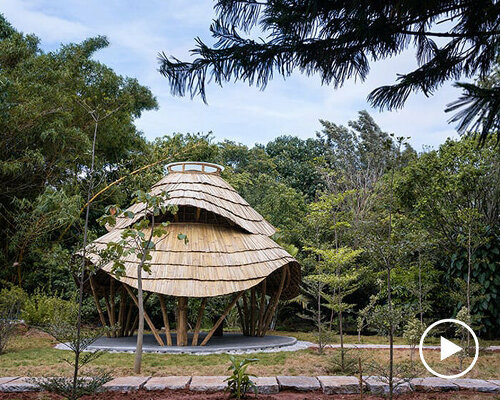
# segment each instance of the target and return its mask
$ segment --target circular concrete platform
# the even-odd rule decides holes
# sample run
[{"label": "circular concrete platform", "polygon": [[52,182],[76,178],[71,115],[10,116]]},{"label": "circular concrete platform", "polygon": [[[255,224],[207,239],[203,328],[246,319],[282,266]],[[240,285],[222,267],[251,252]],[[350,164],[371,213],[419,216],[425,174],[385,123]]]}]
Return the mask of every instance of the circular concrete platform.
[{"label": "circular concrete platform", "polygon": [[[158,353],[179,353],[202,354],[234,352],[251,352],[273,350],[280,351],[280,349],[295,345],[298,342],[296,338],[284,336],[275,336],[271,335],[262,337],[251,337],[236,333],[225,333],[222,337],[212,337],[206,346],[159,346],[152,334],[148,334],[144,336],[143,352]],[[114,338],[101,337],[88,348],[89,351],[101,350],[115,352],[131,352],[135,351],[137,336]],[[206,334],[200,333],[198,344],[202,342]],[[173,332],[172,337],[173,343],[176,343],[176,334]],[[192,334],[188,334],[188,343],[191,343],[192,338]],[[166,344],[165,334],[160,335]]]}]

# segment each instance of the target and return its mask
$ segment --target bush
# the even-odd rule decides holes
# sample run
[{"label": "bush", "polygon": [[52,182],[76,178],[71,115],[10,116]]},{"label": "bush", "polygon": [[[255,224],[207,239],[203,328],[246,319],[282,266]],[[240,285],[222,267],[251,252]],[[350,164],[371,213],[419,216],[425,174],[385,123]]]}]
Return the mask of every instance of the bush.
[{"label": "bush", "polygon": [[345,348],[343,352],[344,352],[344,356],[342,361],[342,349],[335,349],[332,355],[328,357],[326,369],[329,374],[336,375],[359,375],[359,366],[358,355],[359,350],[350,348]]},{"label": "bush", "polygon": [[0,292],[0,354],[4,352],[8,343],[8,342],[14,333],[16,325],[16,321],[19,317],[21,309],[26,299],[26,293],[19,287],[14,286],[9,289],[4,288]]},{"label": "bush", "polygon": [[74,323],[76,321],[77,309],[77,304],[74,302],[62,299],[56,296],[51,296],[39,291],[37,291],[27,299],[24,305],[21,315],[24,320],[28,325],[33,326],[43,327],[58,321],[63,322]]}]

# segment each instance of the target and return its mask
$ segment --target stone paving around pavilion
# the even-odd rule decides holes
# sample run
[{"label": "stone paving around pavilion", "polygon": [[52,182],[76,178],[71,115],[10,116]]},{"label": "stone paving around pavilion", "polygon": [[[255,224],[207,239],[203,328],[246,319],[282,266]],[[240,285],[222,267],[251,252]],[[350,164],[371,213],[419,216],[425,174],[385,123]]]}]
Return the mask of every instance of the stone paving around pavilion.
[{"label": "stone paving around pavilion", "polygon": [[[139,376],[117,377],[103,386],[105,390],[127,392],[143,389],[151,391],[158,390],[178,390],[185,389],[198,392],[208,392],[223,391],[227,386],[224,376],[173,376],[161,377]],[[261,394],[274,394],[284,390],[299,391],[321,391],[326,394],[354,394],[359,393],[359,378],[352,376],[320,376],[316,377],[304,376],[278,376],[274,377],[260,377],[252,378]],[[425,392],[454,391],[464,390],[493,393],[500,393],[500,380],[462,379],[445,379],[433,377],[426,378],[416,378],[406,382],[396,383],[395,393],[400,394],[414,391]],[[0,392],[21,392],[36,391],[37,387],[31,383],[29,377],[0,377]],[[380,395],[388,394],[388,384],[378,377],[364,377],[363,382],[364,391]]]}]

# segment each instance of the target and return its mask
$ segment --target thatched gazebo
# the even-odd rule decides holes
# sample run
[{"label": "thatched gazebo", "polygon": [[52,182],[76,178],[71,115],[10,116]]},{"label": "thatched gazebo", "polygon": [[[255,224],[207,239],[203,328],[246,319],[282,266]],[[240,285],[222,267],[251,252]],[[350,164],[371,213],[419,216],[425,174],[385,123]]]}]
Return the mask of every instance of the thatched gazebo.
[{"label": "thatched gazebo", "polygon": [[[148,262],[152,273],[142,272],[143,290],[149,295],[156,294],[159,298],[166,334],[166,345],[173,345],[165,296],[177,297],[176,324],[177,346],[188,345],[187,312],[188,298],[202,298],[191,344],[197,346],[201,323],[207,300],[212,297],[233,294],[232,299],[201,343],[201,347],[208,342],[233,307],[237,307],[243,334],[249,336],[264,336],[270,324],[279,300],[293,298],[298,294],[301,276],[299,263],[269,237],[275,233],[275,228],[250,206],[220,175],[224,167],[214,164],[199,162],[178,162],[167,165],[168,174],[152,187],[151,194],[158,194],[165,191],[169,196],[168,203],[178,205],[177,215],[162,215],[158,222],[170,221],[167,234],[160,238],[151,253],[152,259]],[[135,331],[137,322],[137,300],[135,292],[137,285],[137,259],[133,255],[124,260],[126,268],[125,275],[117,279],[111,272],[112,263],[107,264],[91,278],[88,290],[92,292],[103,325],[119,324],[120,328],[113,332],[113,336],[129,336]],[[136,221],[147,217],[144,204],[138,203],[127,209],[136,213],[134,218],[118,218],[116,224],[108,233],[94,241],[91,247],[95,253],[87,255],[91,262],[98,263],[97,251],[106,248],[107,243],[120,240],[121,232]],[[146,311],[145,320],[160,346],[165,344]],[[185,233],[190,241],[186,244],[177,238],[178,233]],[[106,313],[100,304],[104,298]]]}]

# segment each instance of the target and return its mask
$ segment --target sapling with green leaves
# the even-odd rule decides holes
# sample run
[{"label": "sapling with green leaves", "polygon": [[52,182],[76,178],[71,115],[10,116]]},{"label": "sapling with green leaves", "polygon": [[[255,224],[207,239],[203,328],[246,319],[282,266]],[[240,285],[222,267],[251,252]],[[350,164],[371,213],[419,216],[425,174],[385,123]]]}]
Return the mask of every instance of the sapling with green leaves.
[{"label": "sapling with green leaves", "polygon": [[488,228],[483,221],[482,214],[477,209],[468,207],[457,211],[458,220],[462,222],[463,229],[460,232],[457,237],[458,242],[467,249],[467,260],[466,297],[466,308],[469,313],[472,311],[471,298],[471,280],[473,265],[478,262],[475,256],[479,247],[487,243],[489,239],[488,234]]},{"label": "sapling with green leaves", "polygon": [[355,305],[344,302],[345,297],[352,293],[359,288],[359,284],[362,271],[354,267],[353,264],[356,259],[362,252],[362,250],[354,250],[348,247],[342,247],[335,249],[322,249],[310,248],[305,248],[319,256],[320,260],[317,265],[316,273],[307,277],[311,280],[320,283],[329,289],[329,292],[322,291],[322,297],[327,301],[328,307],[337,313],[339,322],[339,327],[341,359],[341,367],[343,371],[345,367],[344,359],[345,357],[343,325],[343,313],[351,309]]},{"label": "sapling with green leaves", "polygon": [[[118,279],[125,274],[125,258],[130,255],[135,255],[138,261],[137,268],[138,310],[138,330],[134,366],[134,373],[140,373],[142,360],[142,353],[144,330],[144,300],[142,282],[142,271],[150,273],[150,266],[149,262],[152,258],[151,251],[155,249],[157,243],[163,239],[168,233],[167,229],[169,222],[155,223],[156,218],[167,213],[176,214],[179,207],[167,203],[169,193],[163,192],[157,195],[138,190],[134,194],[133,204],[143,204],[140,214],[144,216],[122,231],[120,240],[116,242],[109,242],[106,249],[109,253],[114,255],[113,260],[112,272]],[[100,218],[100,224],[115,226],[117,215],[132,220],[136,219],[136,213],[129,210],[122,212],[118,206],[113,205],[106,207],[106,214]],[[177,237],[187,244],[189,240],[185,234],[180,233]]]},{"label": "sapling with green leaves", "polygon": [[410,347],[410,362],[413,363],[413,357],[416,346],[417,346],[424,331],[424,327],[422,323],[419,319],[415,318],[410,318],[406,324],[403,330],[403,338],[405,338],[407,342]]},{"label": "sapling with green leaves", "polygon": [[[318,350],[319,354],[323,353],[325,346],[331,342],[333,338],[331,332],[328,328],[328,324],[325,316],[322,310],[325,305],[323,300],[324,292],[323,293],[324,283],[320,281],[316,281],[307,276],[303,280],[301,291],[308,299],[313,301],[308,301],[303,304],[303,308],[304,312],[297,315],[301,318],[312,321],[312,322],[317,330],[317,336]],[[313,307],[308,307],[310,303]]]}]

